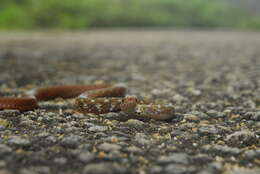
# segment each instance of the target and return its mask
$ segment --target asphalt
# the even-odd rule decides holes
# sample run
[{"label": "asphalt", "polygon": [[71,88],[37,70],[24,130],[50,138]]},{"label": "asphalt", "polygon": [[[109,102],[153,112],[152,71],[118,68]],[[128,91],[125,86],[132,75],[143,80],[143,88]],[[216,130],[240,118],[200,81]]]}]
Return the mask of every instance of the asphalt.
[{"label": "asphalt", "polygon": [[67,100],[57,99],[53,101],[41,102],[39,108],[32,111],[22,112],[15,110],[0,110],[0,174],[47,174],[51,173],[60,174],[100,174],[104,173],[111,174],[117,173],[156,174],[162,173],[171,174],[260,174],[260,33],[248,32],[214,31],[206,31],[134,30],[111,30],[109,31],[69,32],[40,32],[0,33],[0,96],[20,96],[28,90],[54,85],[66,84],[121,83],[127,87],[127,93],[143,99],[156,102],[173,104],[176,109],[172,120],[164,121],[134,119],[122,113],[110,113],[97,116],[92,114],[81,114],[74,110],[73,104],[74,100]]}]

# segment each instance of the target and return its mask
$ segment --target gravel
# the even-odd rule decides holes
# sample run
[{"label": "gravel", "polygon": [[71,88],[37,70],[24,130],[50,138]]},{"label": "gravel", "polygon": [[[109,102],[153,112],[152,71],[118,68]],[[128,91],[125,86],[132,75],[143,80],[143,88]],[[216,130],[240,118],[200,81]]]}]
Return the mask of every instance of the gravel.
[{"label": "gravel", "polygon": [[158,163],[162,164],[175,163],[185,164],[189,164],[189,156],[185,153],[177,153],[173,154],[169,156],[162,156],[158,159]]},{"label": "gravel", "polygon": [[58,99],[46,102],[41,102],[38,109],[26,112],[20,112],[16,110],[0,110],[0,173],[7,174],[82,174],[120,173],[143,174],[225,174],[258,174],[260,170],[260,87],[260,33],[246,32],[202,31],[147,31],[115,31],[111,30],[67,33],[0,33],[0,96],[20,96],[27,91],[46,86],[64,84],[120,83],[126,85],[128,94],[163,104],[171,103],[176,109],[172,120],[164,121],[146,120],[128,116],[122,112],[97,115],[77,113],[73,108],[74,99],[66,100]]},{"label": "gravel", "polygon": [[99,150],[106,151],[104,152],[116,151],[121,149],[121,146],[114,144],[106,143],[102,143],[104,144],[101,144],[98,146]]},{"label": "gravel", "polygon": [[120,174],[127,173],[127,170],[124,168],[112,163],[101,163],[99,164],[89,164],[84,167],[83,173],[88,174],[105,174],[103,173],[110,174]]}]

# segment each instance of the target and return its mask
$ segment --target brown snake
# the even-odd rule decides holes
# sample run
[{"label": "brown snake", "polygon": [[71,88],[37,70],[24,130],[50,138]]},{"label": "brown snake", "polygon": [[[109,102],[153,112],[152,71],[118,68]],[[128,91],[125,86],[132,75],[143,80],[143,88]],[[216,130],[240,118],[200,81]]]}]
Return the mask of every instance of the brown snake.
[{"label": "brown snake", "polygon": [[57,98],[76,98],[75,102],[75,106],[78,111],[85,114],[92,113],[97,115],[106,113],[111,112],[117,112],[121,111],[128,115],[133,116],[139,118],[149,118],[159,120],[167,120],[173,117],[174,111],[174,107],[170,104],[165,105],[161,104],[157,104],[150,102],[148,103],[141,100],[134,96],[125,96],[126,92],[126,87],[107,85],[109,84],[97,84],[95,85],[66,85],[43,88],[38,89],[30,93],[30,95],[25,97],[0,97],[0,109],[16,109],[22,111],[32,110],[38,107],[38,101],[44,101],[51,100]]}]

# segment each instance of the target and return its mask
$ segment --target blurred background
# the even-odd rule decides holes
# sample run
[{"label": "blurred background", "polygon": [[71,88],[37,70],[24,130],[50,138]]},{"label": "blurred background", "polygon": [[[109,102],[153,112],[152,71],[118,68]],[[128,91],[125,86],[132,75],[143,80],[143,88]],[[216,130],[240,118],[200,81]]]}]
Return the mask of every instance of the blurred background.
[{"label": "blurred background", "polygon": [[152,27],[163,28],[167,27],[172,28],[188,28],[211,29],[232,29],[255,30],[260,30],[260,0],[77,0],[14,0],[0,0],[0,30],[32,30],[36,29],[40,30],[49,29],[74,29],[81,30],[99,28],[123,28]]}]

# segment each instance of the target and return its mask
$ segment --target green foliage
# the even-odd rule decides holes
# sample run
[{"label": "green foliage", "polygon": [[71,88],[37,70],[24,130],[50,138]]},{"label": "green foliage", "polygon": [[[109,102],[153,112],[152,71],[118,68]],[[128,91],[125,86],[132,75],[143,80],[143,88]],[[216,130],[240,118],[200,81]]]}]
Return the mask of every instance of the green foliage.
[{"label": "green foliage", "polygon": [[260,16],[251,16],[240,8],[231,7],[222,1],[210,0],[194,0],[190,1],[186,0],[80,0],[76,1],[72,0],[0,0],[0,29],[48,29],[52,28],[79,29],[83,29],[97,27],[170,27],[203,28],[247,28],[260,29]]}]

